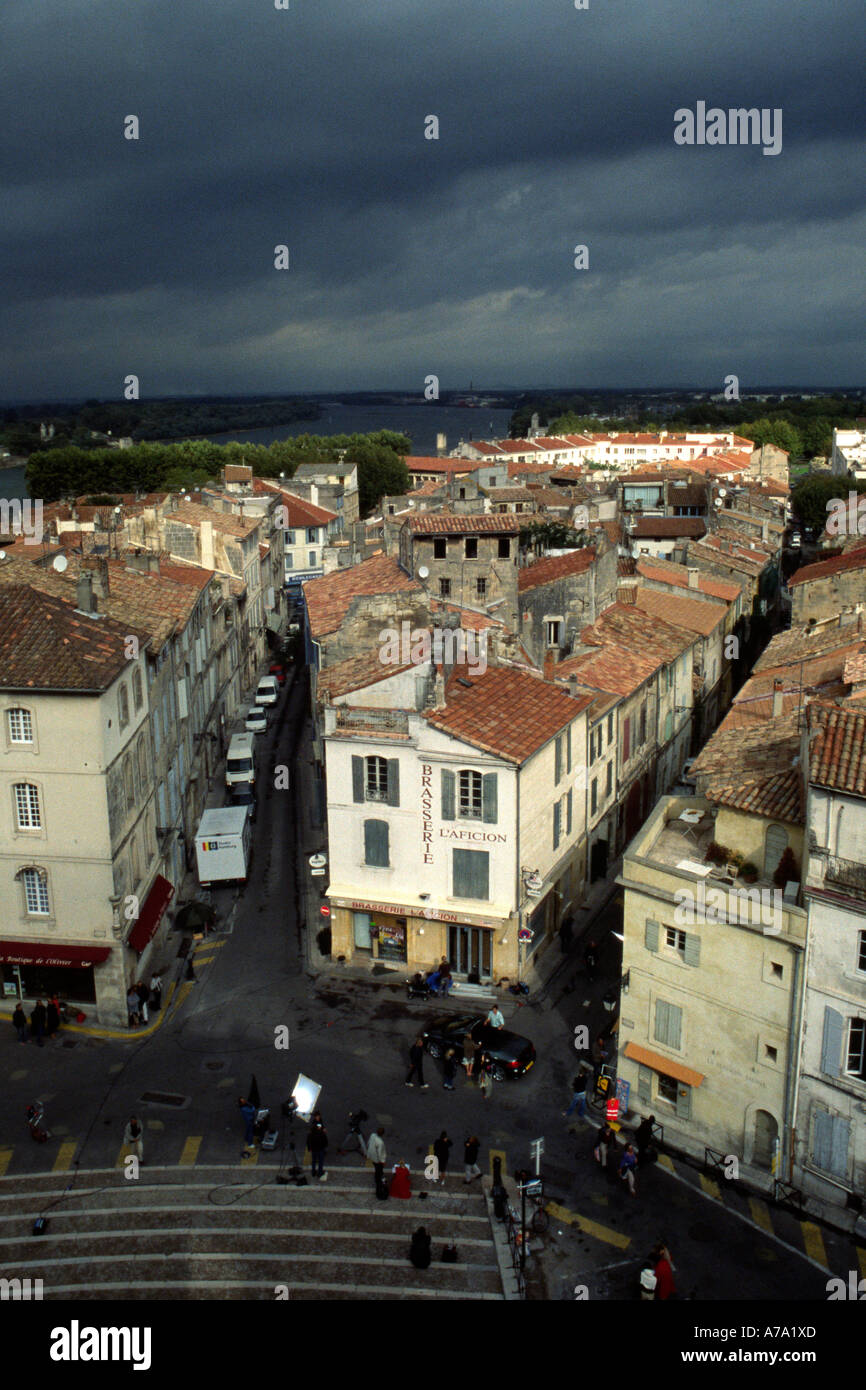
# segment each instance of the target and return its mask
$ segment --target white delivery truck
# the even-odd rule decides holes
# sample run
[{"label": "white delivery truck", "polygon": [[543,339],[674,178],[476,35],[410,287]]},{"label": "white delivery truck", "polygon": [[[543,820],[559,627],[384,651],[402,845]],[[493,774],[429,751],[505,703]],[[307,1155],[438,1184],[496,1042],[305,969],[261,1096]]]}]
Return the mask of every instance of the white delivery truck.
[{"label": "white delivery truck", "polygon": [[237,783],[244,782],[252,784],[255,780],[255,752],[254,743],[256,735],[248,731],[233,735],[230,741],[226,763],[225,780],[228,787]]},{"label": "white delivery truck", "polygon": [[198,879],[203,888],[212,884],[233,881],[246,882],[250,857],[251,843],[250,817],[246,805],[207,809],[203,814],[195,837]]}]

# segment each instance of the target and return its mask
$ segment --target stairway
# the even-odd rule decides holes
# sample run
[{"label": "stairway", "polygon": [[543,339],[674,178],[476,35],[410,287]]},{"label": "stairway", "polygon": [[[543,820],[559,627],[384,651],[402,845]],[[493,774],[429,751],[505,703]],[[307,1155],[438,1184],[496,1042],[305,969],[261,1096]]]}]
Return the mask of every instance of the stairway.
[{"label": "stairway", "polygon": [[[0,1178],[0,1278],[42,1279],[44,1299],[304,1299],[503,1299],[503,1291],[486,1202],[477,1182],[465,1187],[461,1174],[450,1175],[444,1188],[413,1174],[413,1192],[427,1191],[427,1198],[377,1201],[370,1168],[329,1167],[327,1183],[312,1181],[305,1187],[277,1184],[274,1166],[197,1165],[189,1167],[141,1167],[139,1179],[129,1180],[120,1169],[79,1171],[68,1193],[68,1172]],[[433,1262],[428,1270],[415,1270],[408,1260],[409,1237],[422,1224],[433,1239]],[[441,1263],[442,1245],[453,1241],[458,1247],[458,1264]],[[49,1224],[41,1237],[32,1236],[33,1221],[42,1214]]]}]

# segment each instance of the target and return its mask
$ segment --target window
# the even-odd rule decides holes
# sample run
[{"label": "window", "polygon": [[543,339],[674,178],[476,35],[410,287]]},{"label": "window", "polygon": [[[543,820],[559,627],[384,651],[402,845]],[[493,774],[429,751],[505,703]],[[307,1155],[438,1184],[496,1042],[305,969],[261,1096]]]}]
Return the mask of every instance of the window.
[{"label": "window", "polygon": [[453,849],[453,897],[485,899],[489,899],[489,853],[484,851]]},{"label": "window", "polygon": [[490,475],[489,477],[488,486],[492,487],[496,487],[496,475]]},{"label": "window", "polygon": [[630,744],[630,734],[631,718],[629,717],[624,720],[623,729],[623,764],[629,761],[631,749]]},{"label": "window", "polygon": [[476,599],[485,599],[487,595],[487,582],[486,578],[480,577],[476,579]]},{"label": "window", "polygon": [[686,940],[686,933],[680,930],[666,926],[665,931],[665,946],[676,951],[683,955],[685,954]]},{"label": "window", "polygon": [[440,597],[447,598],[451,596],[451,583],[450,579],[444,578],[439,580]]},{"label": "window", "polygon": [[766,1044],[764,1046],[765,1059],[773,1063],[777,1062],[778,1052],[776,1047]]},{"label": "window", "polygon": [[555,744],[554,748],[555,754],[555,783],[558,783],[562,775],[563,765],[563,740],[561,735],[558,735],[555,740]]},{"label": "window", "polygon": [[654,1032],[654,1040],[677,1051],[681,1048],[681,1035],[682,1009],[658,998],[655,1005]]},{"label": "window", "polygon": [[447,558],[447,540],[444,538],[435,538],[433,544],[433,553],[435,559],[443,559]]},{"label": "window", "polygon": [[613,741],[614,733],[614,716],[612,712],[608,716],[607,741],[609,747]]},{"label": "window", "polygon": [[646,740],[646,704],[644,704],[641,709],[640,714],[640,726],[639,737],[637,741],[638,746],[643,746]]},{"label": "window", "polygon": [[546,641],[548,647],[555,647],[559,645],[560,639],[561,621],[556,619],[546,621]]},{"label": "window", "polygon": [[471,537],[467,537],[465,540],[465,559],[477,559],[477,549],[478,545],[477,538]]},{"label": "window", "polygon": [[387,760],[377,756],[372,756],[366,758],[366,799],[385,801],[387,797]]},{"label": "window", "polygon": [[666,743],[671,740],[673,731],[673,712],[668,712],[665,716],[663,737],[663,741]]},{"label": "window", "polygon": [[26,911],[33,915],[49,915],[50,910],[47,883],[47,876],[44,870],[36,868],[27,868],[21,871],[20,877],[23,882],[24,887]]},{"label": "window", "polygon": [[309,527],[306,531],[306,539],[308,544],[313,545],[318,544],[319,537],[318,536],[318,527]]},{"label": "window", "polygon": [[511,543],[509,538],[499,538],[498,543],[498,558],[503,559],[510,559],[510,548]]},{"label": "window", "polygon": [[399,806],[399,759],[387,759],[374,755],[365,757],[352,755],[352,766],[353,802],[379,801],[394,806]]},{"label": "window", "polygon": [[866,931],[860,931],[858,935],[858,962],[857,966],[858,970],[866,972]]},{"label": "window", "polygon": [[36,829],[41,828],[41,819],[38,790],[36,786],[29,784],[15,784],[14,789],[17,817],[17,829],[22,830]]},{"label": "window", "polygon": [[390,867],[389,856],[389,829],[388,822],[373,819],[364,821],[364,835],[365,865],[375,867]]},{"label": "window", "polygon": [[606,788],[605,793],[606,797],[610,796],[612,792],[613,772],[613,765],[612,761],[609,761],[606,770]]},{"label": "window", "polygon": [[866,1080],[866,1019],[860,1018],[852,1018],[849,1022],[849,1028],[847,1058],[846,1073],[856,1077],[861,1080]]},{"label": "window", "polygon": [[566,801],[566,833],[569,837],[572,833],[573,817],[573,791],[570,789],[567,794]]},{"label": "window", "polygon": [[12,708],[7,711],[7,726],[9,741],[16,744],[29,744],[33,742],[32,719],[30,710],[23,708]]},{"label": "window", "polygon": [[658,1092],[659,1098],[667,1101],[675,1105],[677,1101],[678,1084],[676,1080],[663,1074],[658,1073]]},{"label": "window", "polygon": [[771,962],[771,971],[774,978],[781,980],[784,974],[784,969],[782,964],[777,962]]},{"label": "window", "polygon": [[482,775],[474,771],[464,770],[459,772],[459,813],[461,817],[482,818]]},{"label": "window", "polygon": [[554,850],[558,848],[561,836],[561,801],[556,801],[553,805],[553,846]]},{"label": "window", "polygon": [[308,563],[309,567],[314,568],[317,563],[317,552],[314,550],[308,550]]},{"label": "window", "polygon": [[465,487],[459,487],[459,498],[465,501],[466,491]]},{"label": "window", "polygon": [[289,570],[294,568],[294,557],[292,553],[286,552],[284,557],[285,563],[285,568]]},{"label": "window", "polygon": [[591,785],[591,815],[596,813],[598,802],[598,778],[593,778]]},{"label": "window", "polygon": [[129,705],[127,689],[125,683],[120,686],[118,697],[119,721],[122,730],[129,722]]},{"label": "window", "polygon": [[141,709],[143,702],[143,692],[141,671],[137,669],[133,672],[132,681],[133,703],[136,713]]}]

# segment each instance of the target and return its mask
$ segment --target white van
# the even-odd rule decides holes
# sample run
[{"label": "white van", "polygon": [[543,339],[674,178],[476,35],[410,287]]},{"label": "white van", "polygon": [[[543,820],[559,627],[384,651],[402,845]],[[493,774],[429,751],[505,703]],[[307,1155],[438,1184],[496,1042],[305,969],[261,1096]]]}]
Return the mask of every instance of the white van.
[{"label": "white van", "polygon": [[255,696],[255,703],[261,705],[276,705],[279,693],[279,684],[276,676],[268,675],[261,678],[258,684]]},{"label": "white van", "polygon": [[255,734],[248,732],[233,735],[231,739],[227,756],[225,778],[227,787],[237,783],[246,782],[252,784],[255,780],[255,761],[254,746]]}]

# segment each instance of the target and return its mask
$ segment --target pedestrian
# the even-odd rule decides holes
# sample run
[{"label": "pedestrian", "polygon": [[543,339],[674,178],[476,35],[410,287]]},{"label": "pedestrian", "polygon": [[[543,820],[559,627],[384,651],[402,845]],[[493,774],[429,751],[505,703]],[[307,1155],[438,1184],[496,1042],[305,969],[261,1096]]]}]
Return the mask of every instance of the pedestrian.
[{"label": "pedestrian", "polygon": [[49,1001],[46,1007],[46,1030],[47,1034],[52,1040],[58,1031],[60,1026],[60,1010],[59,1001],[55,993]]},{"label": "pedestrian", "polygon": [[499,1008],[498,1004],[494,1004],[489,1011],[485,1021],[487,1026],[498,1029],[504,1028],[504,1017]]},{"label": "pedestrian", "polygon": [[45,1031],[46,1021],[46,1011],[42,1000],[38,1000],[30,1016],[31,1032],[39,1047],[43,1047],[43,1039]]},{"label": "pedestrian", "polygon": [[349,1115],[349,1127],[345,1136],[337,1151],[338,1155],[358,1149],[363,1157],[366,1157],[367,1147],[361,1129],[361,1125],[368,1117],[365,1110],[361,1109]]},{"label": "pedestrian", "polygon": [[412,1236],[409,1255],[410,1261],[415,1268],[424,1269],[430,1266],[432,1257],[431,1252],[432,1241],[424,1227],[418,1227]]},{"label": "pedestrian", "polygon": [[148,1011],[149,987],[141,981],[134,986],[139,1002],[139,1015],[142,1023],[147,1024],[149,1020],[148,1015]]},{"label": "pedestrian", "polygon": [[653,1139],[653,1126],[655,1122],[655,1115],[651,1115],[642,1121],[635,1131],[635,1142],[637,1150],[639,1164],[643,1165],[649,1155]]},{"label": "pedestrian", "polygon": [[559,932],[561,950],[563,954],[567,954],[570,949],[572,943],[573,929],[573,919],[569,916],[564,919],[560,927]]},{"label": "pedestrian", "polygon": [[450,964],[446,957],[443,956],[438,968],[440,988],[444,997],[447,997],[453,987],[453,981]]},{"label": "pedestrian", "polygon": [[324,1167],[325,1155],[328,1145],[327,1131],[324,1126],[320,1112],[315,1111],[307,1138],[307,1145],[311,1154],[311,1176],[323,1181],[327,1180],[327,1174]]},{"label": "pedestrian", "polygon": [[651,1260],[656,1281],[655,1292],[655,1299],[662,1300],[676,1298],[676,1290],[673,1275],[674,1268],[668,1248],[663,1242],[658,1242],[651,1255]]},{"label": "pedestrian", "polygon": [[150,1003],[153,1010],[157,1012],[161,1009],[162,999],[162,982],[161,977],[158,973],[154,973],[151,978],[150,983],[151,998]]},{"label": "pedestrian", "polygon": [[564,1117],[569,1117],[577,1108],[578,1118],[582,1118],[586,1112],[586,1073],[582,1072],[573,1078],[572,1087],[573,1093],[572,1100],[568,1108],[562,1113]]},{"label": "pedestrian", "polygon": [[130,1027],[137,1026],[139,1022],[139,1001],[137,993],[131,985],[127,995],[128,1020]]},{"label": "pedestrian", "polygon": [[384,1142],[385,1128],[380,1126],[375,1134],[371,1136],[367,1144],[367,1158],[374,1166],[374,1184],[377,1195],[381,1196],[384,1185],[384,1167],[386,1160],[386,1148]]},{"label": "pedestrian", "polygon": [[439,1180],[444,1186],[452,1142],[444,1129],[433,1145],[433,1153],[438,1161],[439,1175]]},{"label": "pedestrian", "polygon": [[478,1052],[478,1044],[469,1030],[464,1037],[463,1047],[467,1081],[472,1083],[476,1067],[476,1060]]},{"label": "pedestrian", "polygon": [[605,1171],[607,1168],[609,1150],[615,1150],[616,1144],[616,1136],[610,1125],[605,1123],[599,1131],[596,1145],[593,1151],[596,1160]]},{"label": "pedestrian", "polygon": [[143,1163],[143,1127],[138,1117],[133,1114],[127,1124],[125,1129],[123,1142],[126,1149],[138,1159],[139,1163]]},{"label": "pedestrian", "polygon": [[482,1099],[488,1100],[492,1089],[492,1064],[487,1054],[483,1052],[479,1058],[477,1064],[479,1076],[479,1085],[482,1095]]},{"label": "pedestrian", "polygon": [[456,1050],[452,1047],[447,1050],[444,1059],[444,1078],[443,1085],[445,1089],[454,1091],[454,1078],[456,1073],[457,1065]]},{"label": "pedestrian", "polygon": [[28,1026],[26,1016],[19,1000],[17,1004],[12,1017],[12,1023],[17,1033],[19,1042],[26,1044],[28,1037]]},{"label": "pedestrian", "polygon": [[197,982],[197,978],[194,971],[192,955],[191,952],[187,957],[185,980],[188,982]]},{"label": "pedestrian", "polygon": [[423,1037],[419,1035],[410,1049],[409,1055],[410,1059],[410,1067],[405,1084],[409,1086],[415,1086],[412,1077],[417,1073],[420,1089],[424,1090],[428,1089],[428,1085],[424,1082],[423,1071],[424,1042]]},{"label": "pedestrian", "polygon": [[627,1183],[631,1196],[636,1196],[635,1173],[637,1166],[637,1156],[633,1144],[627,1143],[619,1165],[619,1178]]},{"label": "pedestrian", "polygon": [[438,994],[440,981],[440,975],[438,969],[434,969],[427,974],[426,979],[427,986],[431,993]]},{"label": "pedestrian", "polygon": [[392,1198],[405,1199],[411,1198],[411,1192],[410,1171],[406,1163],[402,1161],[393,1168],[389,1194]]},{"label": "pedestrian", "polygon": [[470,1183],[475,1177],[480,1178],[482,1174],[477,1162],[479,1150],[479,1141],[476,1135],[471,1135],[464,1141],[464,1183]]},{"label": "pedestrian", "polygon": [[595,941],[590,941],[584,951],[584,959],[586,974],[588,981],[593,982],[596,976],[597,964],[597,951]]},{"label": "pedestrian", "polygon": [[607,1060],[609,1054],[604,1037],[600,1034],[594,1041],[591,1048],[591,1053],[593,1064],[593,1087],[596,1091],[598,1087],[598,1082],[601,1075],[603,1066]]},{"label": "pedestrian", "polygon": [[244,1143],[245,1147],[241,1157],[247,1157],[250,1149],[254,1142],[254,1129],[257,1112],[256,1107],[250,1100],[240,1097],[239,1104],[244,1125]]}]

